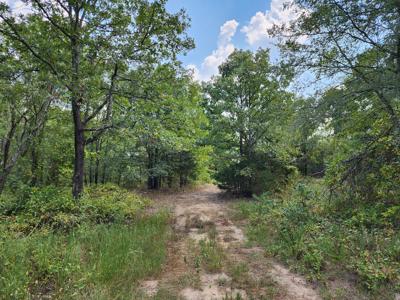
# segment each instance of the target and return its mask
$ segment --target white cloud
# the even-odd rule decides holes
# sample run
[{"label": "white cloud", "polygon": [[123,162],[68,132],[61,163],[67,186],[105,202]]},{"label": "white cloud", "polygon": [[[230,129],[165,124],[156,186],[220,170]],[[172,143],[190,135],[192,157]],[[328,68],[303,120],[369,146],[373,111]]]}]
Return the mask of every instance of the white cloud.
[{"label": "white cloud", "polygon": [[200,67],[200,68],[192,64],[187,66],[188,69],[192,70],[194,79],[200,81],[205,81],[210,79],[214,75],[218,74],[218,66],[225,61],[228,57],[235,49],[235,47],[232,42],[232,37],[236,34],[237,28],[239,24],[236,20],[229,20],[220,27],[220,31],[218,41],[218,45],[217,49],[213,51],[210,55],[206,57]]},{"label": "white cloud", "polygon": [[231,42],[231,40],[235,34],[238,26],[240,24],[235,20],[234,19],[224,23],[220,28],[219,40],[219,44],[225,45]]},{"label": "white cloud", "polygon": [[285,4],[288,4],[288,0],[272,0],[270,10],[267,10],[265,13],[261,12],[257,12],[251,19],[248,25],[244,26],[240,31],[246,34],[246,39],[249,45],[254,46],[264,46],[270,42],[271,40],[268,35],[267,30],[272,28],[274,24],[275,25],[281,25],[286,24],[298,18],[300,14],[299,8],[294,5],[290,5],[285,8]]}]

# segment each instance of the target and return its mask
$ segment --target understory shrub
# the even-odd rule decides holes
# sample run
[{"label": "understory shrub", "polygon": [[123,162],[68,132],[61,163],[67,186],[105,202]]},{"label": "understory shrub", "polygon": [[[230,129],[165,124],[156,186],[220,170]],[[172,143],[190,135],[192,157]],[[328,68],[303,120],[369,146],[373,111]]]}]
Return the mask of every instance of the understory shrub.
[{"label": "understory shrub", "polygon": [[82,223],[88,221],[96,223],[108,223],[112,222],[123,223],[131,222],[140,212],[144,208],[149,204],[149,200],[114,185],[108,184],[108,185],[88,187],[81,199],[77,200],[73,199],[70,194],[70,190],[52,186],[48,186],[41,188],[32,188],[26,193],[25,198],[19,198],[14,195],[4,195],[0,197],[0,210],[4,223],[9,224],[9,228],[16,232],[28,233],[32,230],[44,227],[54,230],[70,230]]},{"label": "understory shrub", "polygon": [[290,178],[297,174],[297,169],[285,161],[278,158],[273,155],[266,153],[256,153],[252,159],[242,158],[238,158],[231,162],[228,163],[225,161],[218,162],[219,168],[215,175],[215,178],[219,183],[221,187],[230,191],[246,196],[258,195],[265,191],[276,192],[288,183]]},{"label": "understory shrub", "polygon": [[392,217],[391,211],[397,209],[379,204],[367,206],[360,203],[351,209],[343,204],[341,199],[329,198],[329,194],[320,180],[306,180],[294,186],[287,192],[275,197],[267,194],[257,197],[252,201],[245,201],[237,205],[238,218],[245,218],[249,220],[248,232],[250,239],[262,244],[267,252],[289,263],[299,271],[306,274],[313,280],[322,280],[325,272],[334,270],[338,272],[345,270],[350,273],[357,274],[360,285],[370,292],[379,294],[380,291],[400,291],[400,237],[398,224]]}]

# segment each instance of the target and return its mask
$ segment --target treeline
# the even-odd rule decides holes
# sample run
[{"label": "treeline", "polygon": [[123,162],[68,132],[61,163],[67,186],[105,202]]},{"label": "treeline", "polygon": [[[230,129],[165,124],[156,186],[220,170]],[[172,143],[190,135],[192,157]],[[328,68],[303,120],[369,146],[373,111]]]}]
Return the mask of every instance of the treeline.
[{"label": "treeline", "polygon": [[1,151],[0,192],[6,187],[15,190],[22,186],[69,185],[72,177],[72,192],[75,199],[82,195],[85,184],[113,182],[125,186],[138,186],[147,181],[148,188],[180,186],[199,180],[208,180],[207,161],[208,150],[203,141],[206,118],[199,104],[201,100],[201,88],[192,81],[190,74],[182,68],[176,56],[193,48],[193,41],[185,34],[189,24],[184,10],[173,15],[165,10],[165,1],[55,1],[29,1],[29,13],[22,15],[15,14],[3,3],[0,8],[1,58],[0,75],[1,119],[0,123]]},{"label": "treeline", "polygon": [[[194,42],[185,34],[189,23],[183,10],[174,15],[165,10],[165,1],[138,1],[133,3],[119,0],[96,2],[71,2],[33,1],[27,15],[14,15],[5,4],[1,6],[1,123],[1,158],[0,191],[6,186],[15,190],[18,185],[66,185],[72,176],[72,191],[75,198],[81,195],[84,185],[111,182],[126,186],[146,185],[152,189],[185,185],[196,180],[210,180],[210,173],[222,187],[247,195],[280,190],[296,173],[326,178],[331,193],[343,193],[344,197],[375,201],[393,201],[399,197],[399,83],[400,65],[398,4],[394,1],[383,2],[375,1],[363,6],[357,1],[329,2],[297,1],[293,6],[300,14],[297,22],[272,29],[269,33],[278,39],[282,55],[281,63],[271,64],[268,49],[255,52],[236,50],[219,68],[219,74],[201,86],[194,82],[175,57],[191,49]],[[327,85],[332,86],[332,79],[341,84],[322,91],[315,97],[302,98],[290,88],[296,75],[310,69]]]}]

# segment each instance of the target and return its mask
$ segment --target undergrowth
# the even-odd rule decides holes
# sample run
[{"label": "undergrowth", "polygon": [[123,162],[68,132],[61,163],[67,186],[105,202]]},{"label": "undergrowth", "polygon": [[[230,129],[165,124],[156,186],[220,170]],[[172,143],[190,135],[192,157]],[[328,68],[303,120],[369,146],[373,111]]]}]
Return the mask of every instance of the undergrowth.
[{"label": "undergrowth", "polygon": [[299,272],[307,275],[310,280],[317,281],[323,286],[327,286],[328,277],[345,278],[346,274],[355,275],[358,289],[372,297],[382,297],[390,299],[395,293],[400,291],[400,235],[397,218],[393,213],[397,206],[387,206],[380,204],[365,203],[348,200],[345,201],[339,197],[329,196],[322,182],[318,180],[303,180],[292,186],[285,192],[277,196],[265,194],[250,201],[241,201],[236,208],[237,218],[249,220],[248,235],[250,239],[262,245],[270,255],[275,256],[291,265]]},{"label": "undergrowth", "polygon": [[5,197],[1,198],[0,247],[0,299],[54,298],[59,299],[126,299],[136,294],[136,282],[144,277],[151,276],[159,272],[166,257],[166,245],[169,234],[168,227],[169,215],[163,211],[150,216],[144,214],[143,209],[150,201],[127,191],[111,185],[88,189],[87,193],[78,202],[67,196],[69,192],[49,187],[42,189],[32,189],[19,201]]}]

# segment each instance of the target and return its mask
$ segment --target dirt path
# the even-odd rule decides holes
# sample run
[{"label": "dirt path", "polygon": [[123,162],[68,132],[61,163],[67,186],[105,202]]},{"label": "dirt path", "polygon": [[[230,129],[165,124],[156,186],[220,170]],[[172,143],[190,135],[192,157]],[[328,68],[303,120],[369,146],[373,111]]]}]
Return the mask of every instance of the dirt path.
[{"label": "dirt path", "polygon": [[221,299],[320,299],[318,293],[306,283],[304,279],[292,273],[285,267],[276,263],[265,257],[262,249],[258,247],[249,247],[242,229],[230,220],[230,202],[223,198],[220,190],[216,186],[209,185],[190,192],[166,195],[152,195],[155,201],[155,210],[163,207],[171,209],[175,217],[173,226],[174,230],[174,238],[169,248],[168,261],[160,277],[142,283],[143,298],[203,300]]}]

